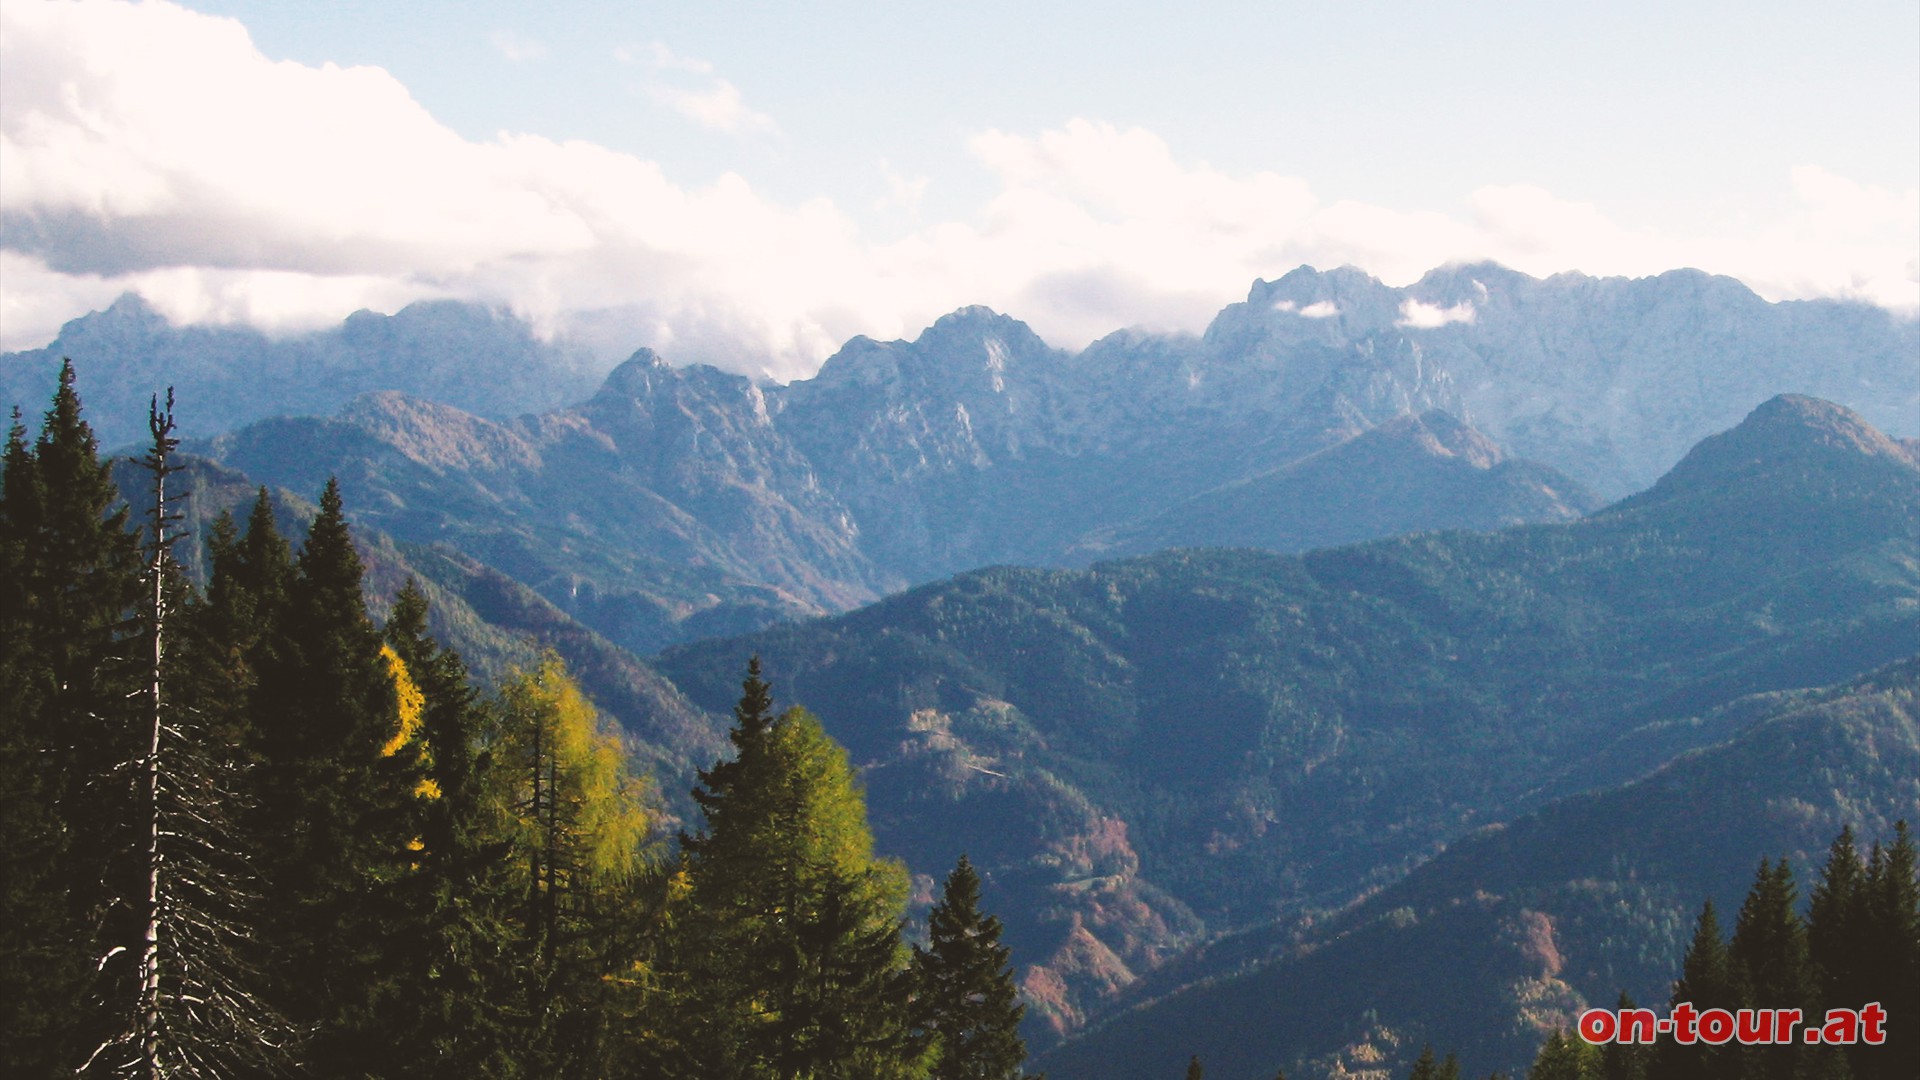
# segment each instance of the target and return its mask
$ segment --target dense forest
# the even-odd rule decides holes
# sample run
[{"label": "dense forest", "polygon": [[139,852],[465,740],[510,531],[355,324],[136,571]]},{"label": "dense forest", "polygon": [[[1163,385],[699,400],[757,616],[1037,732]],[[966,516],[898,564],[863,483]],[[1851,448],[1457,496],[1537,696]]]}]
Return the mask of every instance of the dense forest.
[{"label": "dense forest", "polygon": [[119,499],[66,371],[35,439],[15,414],[0,489],[0,791],[0,849],[6,853],[0,919],[0,1071],[9,1076],[630,1077],[1017,1077],[1025,1053],[1000,923],[979,909],[979,877],[963,857],[948,877],[921,944],[904,940],[905,867],[875,856],[861,790],[845,753],[801,707],[774,713],[770,687],[749,662],[726,757],[698,775],[702,828],[667,838],[655,793],[554,655],[481,691],[459,658],[428,635],[425,594],[409,583],[379,626],[367,614],[361,561],[332,483],[299,545],[281,532],[264,489],[243,524],[223,516],[209,538],[204,589],[188,579],[176,555],[172,402],[154,404],[145,470],[151,496],[136,510]]}]

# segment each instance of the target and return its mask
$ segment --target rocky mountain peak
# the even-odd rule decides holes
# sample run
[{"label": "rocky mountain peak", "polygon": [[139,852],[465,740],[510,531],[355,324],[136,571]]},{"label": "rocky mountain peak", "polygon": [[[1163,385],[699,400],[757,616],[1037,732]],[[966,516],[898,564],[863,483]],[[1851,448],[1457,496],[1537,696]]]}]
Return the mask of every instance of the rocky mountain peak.
[{"label": "rocky mountain peak", "polygon": [[913,342],[917,356],[933,361],[971,365],[983,361],[989,369],[1000,370],[1011,356],[1022,358],[1046,354],[1053,351],[1026,323],[983,306],[976,305],[959,309],[939,319]]},{"label": "rocky mountain peak", "polygon": [[642,347],[608,374],[597,396],[646,397],[652,393],[661,377],[672,374],[671,365],[653,349]]}]

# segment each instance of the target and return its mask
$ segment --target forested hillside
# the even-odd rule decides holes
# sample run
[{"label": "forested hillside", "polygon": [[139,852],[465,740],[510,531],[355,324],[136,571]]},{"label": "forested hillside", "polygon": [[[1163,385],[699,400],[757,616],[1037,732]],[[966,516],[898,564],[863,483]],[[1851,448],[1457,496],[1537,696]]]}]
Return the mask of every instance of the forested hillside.
[{"label": "forested hillside", "polygon": [[[1405,1064],[1426,1043],[1458,1052],[1467,1076],[1499,1068],[1517,1075],[1552,1029],[1571,1031],[1582,1008],[1612,1005],[1620,992],[1664,1012],[1701,904],[1709,899],[1730,923],[1760,859],[1784,859],[1799,872],[1802,902],[1835,834],[1849,826],[1864,839],[1893,840],[1895,821],[1920,819],[1920,659],[1908,659],[1831,688],[1747,697],[1704,717],[1675,724],[1724,737],[1624,786],[1554,801],[1533,814],[1475,831],[1395,884],[1315,925],[1280,924],[1217,941],[1158,980],[1161,994],[1182,982],[1195,984],[1049,1053],[1042,1063],[1053,1077],[1122,1079],[1171,1075],[1194,1052],[1220,1077],[1320,1076],[1337,1063],[1363,1070],[1370,1058]],[[1898,933],[1884,947],[1898,951]]]},{"label": "forested hillside", "polygon": [[735,640],[675,647],[658,666],[695,702],[712,709],[728,692],[727,657],[751,650],[797,699],[811,701],[868,772],[881,847],[921,866],[969,850],[1003,909],[1040,1013],[1065,1032],[1200,933],[1340,907],[1368,888],[1389,882],[1476,827],[1528,811],[1554,796],[1621,781],[1682,751],[1723,733],[1674,725],[1747,694],[1830,683],[1910,654],[1920,637],[1920,469],[1911,450],[1830,404],[1790,396],[1769,401],[1737,428],[1702,445],[1652,491],[1570,525],[1418,536],[1292,556],[1193,550],[1101,565],[1087,572],[991,569],[912,591],[851,614]]},{"label": "forested hillside", "polygon": [[480,689],[463,661],[428,634],[429,598],[408,581],[377,624],[365,607],[366,572],[332,481],[300,536],[287,536],[264,489],[241,521],[223,512],[207,527],[206,588],[197,588],[173,554],[185,537],[171,405],[153,407],[141,515],[120,498],[81,410],[69,366],[36,437],[14,423],[0,474],[0,842],[7,869],[0,904],[0,1070],[11,1076],[875,1077],[1020,1076],[1020,1014],[996,920],[980,911],[977,877],[958,859],[916,949],[902,938],[909,879],[902,864],[875,856],[858,781],[843,751],[804,708],[776,712],[757,665],[748,661],[725,755],[698,772],[699,821],[672,844],[653,784],[551,651]]}]

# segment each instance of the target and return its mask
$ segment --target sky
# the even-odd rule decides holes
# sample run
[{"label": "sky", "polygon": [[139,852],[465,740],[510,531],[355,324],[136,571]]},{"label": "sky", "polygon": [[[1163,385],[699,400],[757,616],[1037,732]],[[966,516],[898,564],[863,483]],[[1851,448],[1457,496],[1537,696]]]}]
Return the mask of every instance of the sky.
[{"label": "sky", "polygon": [[808,375],[849,336],[910,337],[947,310],[978,302],[1023,319],[1053,344],[1071,349],[1121,327],[1198,332],[1218,309],[1299,265],[1356,265],[1397,286],[1446,263],[1491,259],[1531,274],[1649,275],[1686,265],[1739,278],[1769,300],[1832,297],[1920,311],[1920,4],[1897,2],[1413,2],[965,3],[501,2],[0,0],[0,349],[43,346],[64,322],[134,291],[176,323],[243,323],[286,334],[436,296],[486,301],[620,357],[638,347],[784,380]]}]

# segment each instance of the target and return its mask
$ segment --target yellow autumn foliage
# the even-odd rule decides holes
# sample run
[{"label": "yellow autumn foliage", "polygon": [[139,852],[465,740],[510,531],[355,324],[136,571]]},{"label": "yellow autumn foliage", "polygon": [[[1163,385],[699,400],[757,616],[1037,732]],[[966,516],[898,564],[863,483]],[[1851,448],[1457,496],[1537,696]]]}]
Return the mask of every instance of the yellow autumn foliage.
[{"label": "yellow autumn foliage", "polygon": [[424,717],[425,697],[412,678],[404,661],[391,646],[382,644],[380,652],[396,691],[397,711],[396,730],[380,750],[381,757],[392,757],[416,738]]},{"label": "yellow autumn foliage", "polygon": [[[430,762],[430,749],[420,737],[425,711],[425,696],[413,679],[405,662],[390,645],[382,645],[380,653],[395,689],[396,709],[396,723],[392,736],[380,747],[380,756],[390,758],[410,747],[423,767]],[[423,775],[411,792],[416,798],[431,800],[441,798],[441,789],[431,776]]]},{"label": "yellow autumn foliage", "polygon": [[513,781],[512,805],[531,806],[536,782],[547,787],[555,809],[544,822],[516,813],[529,836],[549,829],[568,862],[603,880],[622,879],[644,867],[654,820],[648,801],[646,779],[628,770],[626,752],[556,655],[547,653],[536,668],[513,672],[500,687],[504,723],[503,757]]}]

